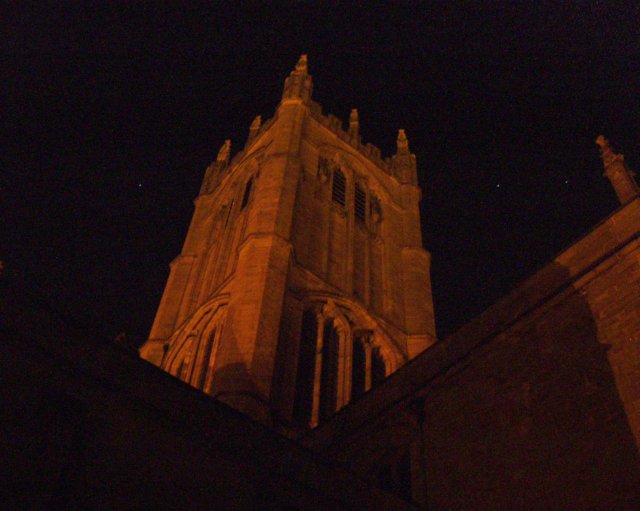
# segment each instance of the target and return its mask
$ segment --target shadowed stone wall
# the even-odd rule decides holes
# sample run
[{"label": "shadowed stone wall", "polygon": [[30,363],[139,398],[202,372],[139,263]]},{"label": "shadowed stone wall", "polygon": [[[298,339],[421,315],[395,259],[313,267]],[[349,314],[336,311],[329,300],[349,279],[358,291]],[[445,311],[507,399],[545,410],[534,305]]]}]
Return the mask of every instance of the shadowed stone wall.
[{"label": "shadowed stone wall", "polygon": [[390,377],[387,382],[341,412],[331,422],[308,434],[304,441],[315,448],[329,453],[375,480],[385,479],[380,467],[388,466],[387,479],[394,492],[403,492],[397,476],[402,451],[411,453],[412,497],[434,509],[639,509],[640,501],[640,198],[622,207],[506,297],[444,341],[438,343]]}]

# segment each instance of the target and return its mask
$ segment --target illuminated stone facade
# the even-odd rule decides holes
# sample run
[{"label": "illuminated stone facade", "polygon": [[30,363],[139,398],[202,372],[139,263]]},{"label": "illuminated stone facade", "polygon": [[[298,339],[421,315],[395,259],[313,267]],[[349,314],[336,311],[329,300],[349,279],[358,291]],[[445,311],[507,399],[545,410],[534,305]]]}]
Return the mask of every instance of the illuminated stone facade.
[{"label": "illuminated stone facade", "polygon": [[321,106],[311,100],[312,82],[305,55],[285,82],[282,99],[273,118],[263,124],[259,116],[252,122],[244,149],[231,158],[231,144],[227,139],[214,162],[207,170],[182,252],[172,263],[170,275],[147,343],[141,349],[141,356],[170,373],[267,424],[303,429],[317,424],[365,392],[436,341],[429,270],[430,255],[422,246],[419,210],[421,191],[417,184],[416,161],[403,130],[398,131],[396,155],[383,161],[378,148],[360,141],[358,111],[352,111],[347,132],[338,118],[321,114]]},{"label": "illuminated stone facade", "polygon": [[[603,137],[598,138],[606,173],[621,203],[620,208],[497,303],[449,337],[435,344],[429,280],[429,256],[420,246],[415,160],[401,130],[395,157],[381,162],[376,149],[359,143],[357,111],[351,113],[348,132],[310,100],[311,81],[303,58],[289,78],[276,116],[263,126],[257,117],[244,150],[231,159],[228,141],[207,171],[182,254],[175,260],[149,340],[141,354],[163,370],[142,361],[132,348],[87,333],[0,275],[0,374],[4,375],[3,411],[7,417],[0,440],[5,469],[6,509],[86,509],[365,510],[476,509],[640,510],[640,194],[631,170]],[[258,424],[220,401],[233,405],[273,427]],[[375,385],[396,368],[394,377]]]}]

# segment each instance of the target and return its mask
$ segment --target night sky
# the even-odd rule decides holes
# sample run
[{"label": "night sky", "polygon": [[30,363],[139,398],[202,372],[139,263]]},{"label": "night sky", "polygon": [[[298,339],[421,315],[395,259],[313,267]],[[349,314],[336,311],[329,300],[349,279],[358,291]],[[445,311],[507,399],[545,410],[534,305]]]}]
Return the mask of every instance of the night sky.
[{"label": "night sky", "polygon": [[393,152],[397,128],[404,128],[417,158],[423,195],[423,241],[433,257],[432,274],[438,333],[442,337],[473,317],[616,209],[618,203],[603,171],[594,137],[603,132],[633,167],[640,169],[640,69],[637,3],[538,1],[523,2],[351,3],[294,4],[162,2],[59,2],[48,6],[24,1],[5,4],[0,24],[2,133],[0,183],[0,254],[8,278],[58,311],[109,338],[123,331],[138,341],[146,338],[168,274],[168,263],[179,254],[204,172],[226,138],[232,138],[232,153],[243,145],[253,116],[271,117],[280,99],[283,82],[301,53],[308,53],[316,101],[346,122],[350,108],[359,108],[362,139],[380,146],[385,157]]}]

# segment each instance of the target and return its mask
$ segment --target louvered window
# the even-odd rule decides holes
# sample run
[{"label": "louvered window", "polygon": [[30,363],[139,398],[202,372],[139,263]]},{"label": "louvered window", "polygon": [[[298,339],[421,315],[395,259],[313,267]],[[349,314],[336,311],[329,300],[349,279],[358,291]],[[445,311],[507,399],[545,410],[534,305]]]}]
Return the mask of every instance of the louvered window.
[{"label": "louvered window", "polygon": [[346,179],[343,173],[339,169],[335,169],[333,178],[332,195],[332,200],[342,206],[346,205],[345,204],[346,188]]},{"label": "louvered window", "polygon": [[364,223],[366,219],[366,195],[363,189],[357,184],[355,184],[354,198],[355,218],[359,221]]}]

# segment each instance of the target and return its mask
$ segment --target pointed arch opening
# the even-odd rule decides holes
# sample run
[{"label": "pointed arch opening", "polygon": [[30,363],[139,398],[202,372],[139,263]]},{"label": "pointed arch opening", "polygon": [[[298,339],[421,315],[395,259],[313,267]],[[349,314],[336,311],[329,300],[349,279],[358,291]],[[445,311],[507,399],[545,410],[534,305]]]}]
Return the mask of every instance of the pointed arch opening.
[{"label": "pointed arch opening", "polygon": [[322,354],[321,382],[320,391],[319,416],[320,420],[325,420],[335,413],[337,407],[338,387],[338,367],[340,343],[339,333],[332,318],[325,320],[324,324]]},{"label": "pointed arch opening", "polygon": [[317,314],[313,309],[308,309],[303,312],[303,317],[296,373],[296,382],[293,415],[294,422],[302,426],[308,426],[311,420],[313,409],[313,395],[315,375],[315,360],[316,356],[318,327]]}]

